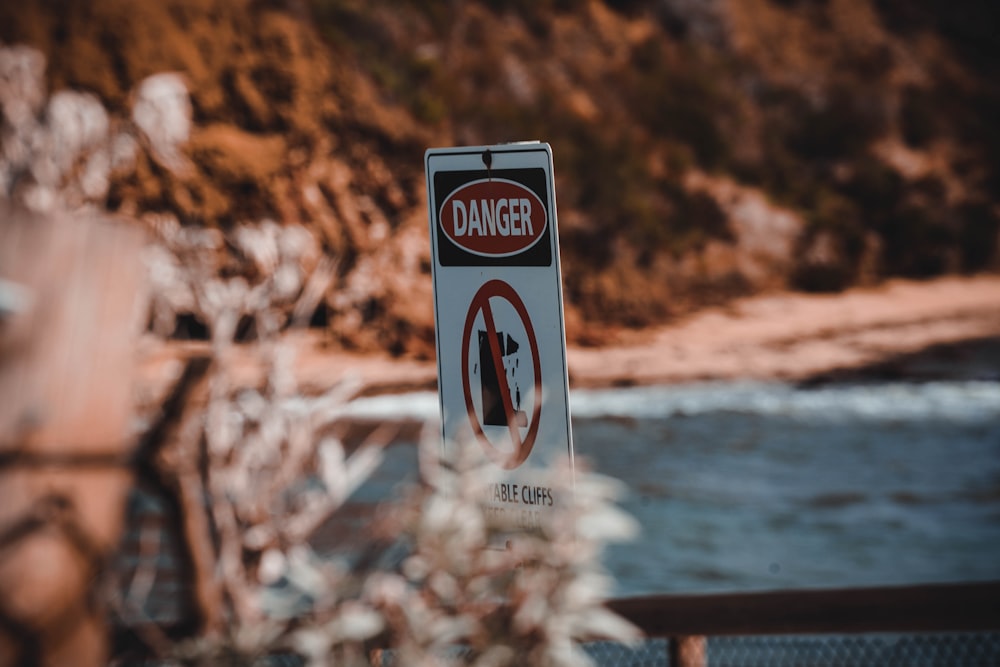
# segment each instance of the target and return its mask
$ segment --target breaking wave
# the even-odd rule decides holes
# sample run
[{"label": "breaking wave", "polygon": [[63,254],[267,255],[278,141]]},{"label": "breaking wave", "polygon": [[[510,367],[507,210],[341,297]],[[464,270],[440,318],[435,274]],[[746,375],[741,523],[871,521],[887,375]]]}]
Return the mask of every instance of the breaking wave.
[{"label": "breaking wave", "polygon": [[[953,381],[842,385],[805,389],[788,383],[741,381],[604,389],[584,389],[571,391],[571,411],[574,419],[625,418],[664,418],[724,412],[785,417],[811,421],[836,420],[943,420],[972,421],[996,417],[1000,412],[1000,383],[984,381]],[[399,419],[433,420],[439,418],[439,403],[436,391],[360,398],[350,404],[349,415],[362,418],[394,420]]]}]

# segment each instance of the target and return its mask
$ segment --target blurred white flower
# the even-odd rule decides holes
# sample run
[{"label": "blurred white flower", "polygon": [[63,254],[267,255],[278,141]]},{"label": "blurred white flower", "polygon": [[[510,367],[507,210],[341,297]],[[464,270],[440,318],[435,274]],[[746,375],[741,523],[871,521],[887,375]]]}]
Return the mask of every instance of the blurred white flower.
[{"label": "blurred white flower", "polygon": [[278,237],[280,233],[280,228],[276,223],[270,220],[266,220],[258,224],[246,224],[240,225],[232,232],[231,236],[235,246],[250,259],[257,269],[264,275],[270,275],[278,268],[279,260]]},{"label": "blurred white flower", "polygon": [[127,131],[121,131],[114,135],[109,146],[109,152],[110,166],[113,171],[124,171],[133,168],[139,146],[134,136]]},{"label": "blurred white flower", "polygon": [[102,199],[106,196],[110,187],[111,160],[107,150],[100,149],[92,153],[85,163],[79,179],[81,189],[85,197],[92,200]]},{"label": "blurred white flower", "polygon": [[56,91],[49,97],[45,84],[45,57],[37,50],[22,46],[0,47],[0,193],[0,197],[12,198],[32,210],[43,212],[74,211],[104,207],[110,188],[112,173],[133,167],[138,146],[128,123],[112,117],[93,93],[70,90]]},{"label": "blurred white flower", "polygon": [[49,101],[46,114],[49,131],[49,155],[57,168],[60,176],[70,169],[79,155],[107,141],[110,121],[108,114],[96,96],[92,94],[73,91],[60,91],[53,94]]},{"label": "blurred white flower", "polygon": [[26,46],[13,46],[5,47],[0,44],[0,109],[6,122],[13,128],[20,130],[31,124],[44,105],[47,93],[44,76],[46,61],[44,54],[37,50]]},{"label": "blurred white flower", "polygon": [[299,269],[296,264],[288,263],[282,263],[275,271],[272,279],[275,299],[279,301],[290,301],[302,290],[302,277]]},{"label": "blurred white flower", "polygon": [[377,634],[383,629],[384,623],[381,615],[375,612],[366,605],[356,602],[349,602],[342,605],[336,619],[330,623],[325,628],[333,640],[338,642],[345,641],[361,642]]},{"label": "blurred white flower", "polygon": [[154,156],[171,170],[182,171],[187,168],[187,162],[181,151],[181,146],[189,139],[192,128],[192,107],[188,94],[187,86],[182,75],[175,73],[159,73],[144,79],[135,90],[132,119],[148,141]]}]

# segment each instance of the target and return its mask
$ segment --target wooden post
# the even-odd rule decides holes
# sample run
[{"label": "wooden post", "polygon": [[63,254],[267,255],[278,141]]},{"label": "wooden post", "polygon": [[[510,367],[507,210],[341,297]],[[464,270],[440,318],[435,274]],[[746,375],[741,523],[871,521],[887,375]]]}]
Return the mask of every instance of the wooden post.
[{"label": "wooden post", "polygon": [[144,273],[140,257],[142,237],[137,229],[106,221],[66,216],[41,217],[15,210],[0,201],[0,279],[5,297],[0,307],[0,666],[20,664],[99,666],[107,663],[107,632],[95,585],[109,555],[117,546],[122,526],[124,497],[131,483],[129,429],[135,348],[140,322]]},{"label": "wooden post", "polygon": [[705,667],[707,663],[707,647],[706,636],[677,636],[670,639],[670,646],[671,654],[669,664],[678,667]]}]

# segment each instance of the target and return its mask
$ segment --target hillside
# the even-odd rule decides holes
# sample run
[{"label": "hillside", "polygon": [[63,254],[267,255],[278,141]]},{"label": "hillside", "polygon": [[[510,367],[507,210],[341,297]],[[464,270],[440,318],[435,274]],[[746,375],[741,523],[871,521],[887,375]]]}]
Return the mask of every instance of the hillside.
[{"label": "hillside", "polygon": [[[25,0],[0,6],[0,42],[31,45],[45,54],[48,90],[90,90],[115,117],[127,117],[139,82],[157,72],[181,72],[188,86],[193,123],[181,170],[149,151],[139,153],[133,168],[113,174],[99,206],[150,224],[171,215],[183,226],[225,230],[265,220],[305,225],[336,264],[336,276],[312,321],[346,347],[428,358],[434,353],[422,155],[427,146],[539,139],[552,143],[555,159],[569,336],[575,343],[603,343],[618,328],[655,324],[707,305],[775,288],[829,291],[886,280],[994,270],[1000,266],[1000,130],[1000,56],[994,40],[1000,12],[987,0],[950,3],[837,0],[565,0],[450,3],[430,0],[166,0],[159,2]],[[234,271],[235,262],[219,260],[220,271]]]}]

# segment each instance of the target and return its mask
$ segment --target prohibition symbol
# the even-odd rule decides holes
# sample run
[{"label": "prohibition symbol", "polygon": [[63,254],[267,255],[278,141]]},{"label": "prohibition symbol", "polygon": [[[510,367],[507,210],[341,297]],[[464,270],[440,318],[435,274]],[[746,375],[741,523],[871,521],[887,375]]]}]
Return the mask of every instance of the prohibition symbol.
[{"label": "prohibition symbol", "polygon": [[[538,432],[542,397],[541,367],[537,339],[524,303],[511,285],[495,278],[483,284],[472,299],[466,319],[462,339],[462,374],[464,397],[468,414],[474,433],[492,460],[505,469],[514,469],[525,461],[532,449]],[[531,417],[521,410],[520,389],[516,389],[513,396],[507,380],[508,371],[503,358],[519,350],[525,342],[530,351],[533,374],[533,384]],[[494,304],[500,307],[503,302],[507,302],[519,319],[527,340],[520,343],[507,334],[498,330],[494,313]],[[478,361],[472,365],[479,370],[482,415],[477,411],[470,368],[470,354],[474,329],[477,335]],[[504,426],[510,437],[511,449],[507,452],[489,437],[484,426]],[[475,328],[481,312],[483,329]]]}]

